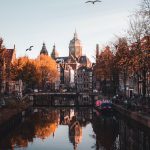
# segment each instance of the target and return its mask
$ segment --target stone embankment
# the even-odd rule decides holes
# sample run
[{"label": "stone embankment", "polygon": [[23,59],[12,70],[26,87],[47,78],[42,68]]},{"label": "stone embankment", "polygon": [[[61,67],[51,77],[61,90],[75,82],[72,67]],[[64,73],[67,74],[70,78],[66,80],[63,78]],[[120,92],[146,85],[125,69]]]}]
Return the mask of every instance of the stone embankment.
[{"label": "stone embankment", "polygon": [[143,125],[149,128],[150,128],[150,116],[147,115],[143,113],[136,111],[132,111],[127,109],[122,106],[117,104],[113,104],[114,109],[123,115],[130,118]]}]

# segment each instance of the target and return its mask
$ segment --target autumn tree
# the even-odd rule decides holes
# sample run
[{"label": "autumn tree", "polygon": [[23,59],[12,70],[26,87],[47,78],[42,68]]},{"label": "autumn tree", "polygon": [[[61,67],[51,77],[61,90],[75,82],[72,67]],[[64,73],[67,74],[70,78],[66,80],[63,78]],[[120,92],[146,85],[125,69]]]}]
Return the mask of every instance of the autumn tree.
[{"label": "autumn tree", "polygon": [[114,83],[115,77],[114,73],[115,73],[114,69],[115,69],[113,64],[114,62],[114,56],[112,52],[111,51],[109,46],[106,46],[103,52],[101,52],[97,59],[98,59],[96,64],[94,73],[96,74],[97,78],[98,79],[99,79],[101,83],[100,82],[101,89],[104,94],[113,93],[115,93],[116,87],[115,88],[116,83]]},{"label": "autumn tree", "polygon": [[43,87],[47,84],[45,83],[54,83],[58,75],[58,73],[56,63],[50,56],[44,55],[40,55],[35,61],[36,66],[37,70],[38,77],[39,79],[39,83],[40,87],[45,88]]},{"label": "autumn tree", "polygon": [[130,19],[129,30],[128,30],[131,47],[131,50],[133,55],[132,60],[134,73],[135,73],[138,79],[138,84],[140,79],[142,80],[142,93],[145,98],[146,92],[146,76],[148,72],[149,68],[149,61],[150,57],[149,56],[145,50],[144,45],[150,45],[145,43],[149,43],[149,40],[147,40],[150,36],[150,14],[150,1],[148,0],[143,0],[141,6],[141,7],[136,13],[132,15]]},{"label": "autumn tree", "polygon": [[149,34],[150,34],[150,0],[143,0],[140,6],[140,9],[138,10],[138,14],[142,16],[144,19],[145,24],[144,22],[145,25],[145,29],[147,29],[146,33]]},{"label": "autumn tree", "polygon": [[126,90],[127,86],[126,88],[127,79],[129,74],[130,60],[130,56],[129,47],[127,41],[127,39],[125,38],[118,38],[118,42],[117,40],[115,44],[116,49],[115,60],[115,64],[116,64],[119,75],[119,76],[123,81],[124,89],[124,93],[126,93]]},{"label": "autumn tree", "polygon": [[0,92],[1,94],[2,85],[3,79],[4,81],[5,73],[5,59],[4,58],[5,48],[3,44],[3,40],[4,39],[0,38]]},{"label": "autumn tree", "polygon": [[30,59],[27,57],[19,57],[21,58],[16,59],[13,63],[11,67],[11,76],[12,80],[17,80],[21,79],[26,85],[27,88],[34,88],[37,84],[38,79],[36,67],[34,61]]},{"label": "autumn tree", "polygon": [[47,82],[54,82],[57,77],[57,69],[55,61],[50,57],[45,55],[40,55],[37,59],[33,60],[28,58],[29,57],[21,57],[15,60],[13,63],[11,67],[11,76],[12,80],[17,80],[21,79],[26,85],[27,88],[36,88],[34,87],[40,88],[38,87],[44,88]]}]

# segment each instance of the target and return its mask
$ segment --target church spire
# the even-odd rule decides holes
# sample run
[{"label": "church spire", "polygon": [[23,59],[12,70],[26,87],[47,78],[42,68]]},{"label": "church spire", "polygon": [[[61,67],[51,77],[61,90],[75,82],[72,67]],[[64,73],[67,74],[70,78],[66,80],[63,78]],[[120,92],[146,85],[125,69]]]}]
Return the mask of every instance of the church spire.
[{"label": "church spire", "polygon": [[76,30],[75,28],[74,39],[78,39],[78,36]]},{"label": "church spire", "polygon": [[15,43],[14,45],[14,51],[16,48]]}]

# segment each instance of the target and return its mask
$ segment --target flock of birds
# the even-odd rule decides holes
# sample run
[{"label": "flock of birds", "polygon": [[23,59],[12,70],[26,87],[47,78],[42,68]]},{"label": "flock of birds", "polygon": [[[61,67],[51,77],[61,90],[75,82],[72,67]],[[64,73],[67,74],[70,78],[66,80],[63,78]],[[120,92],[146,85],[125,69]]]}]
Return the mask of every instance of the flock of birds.
[{"label": "flock of birds", "polygon": [[[103,2],[99,0],[92,0],[94,1],[90,0],[92,1],[87,1],[84,3],[90,3],[94,4],[98,2]],[[31,51],[33,49],[31,48],[35,46],[31,46],[27,49],[25,50],[27,51]]]}]

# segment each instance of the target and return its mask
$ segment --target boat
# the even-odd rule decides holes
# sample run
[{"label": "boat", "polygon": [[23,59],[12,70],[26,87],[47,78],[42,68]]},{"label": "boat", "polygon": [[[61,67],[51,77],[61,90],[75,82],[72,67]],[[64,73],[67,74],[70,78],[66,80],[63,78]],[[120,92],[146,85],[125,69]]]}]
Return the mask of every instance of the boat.
[{"label": "boat", "polygon": [[110,100],[104,99],[102,100],[97,100],[96,103],[96,107],[99,111],[106,112],[111,112],[112,110],[112,102]]}]

